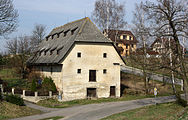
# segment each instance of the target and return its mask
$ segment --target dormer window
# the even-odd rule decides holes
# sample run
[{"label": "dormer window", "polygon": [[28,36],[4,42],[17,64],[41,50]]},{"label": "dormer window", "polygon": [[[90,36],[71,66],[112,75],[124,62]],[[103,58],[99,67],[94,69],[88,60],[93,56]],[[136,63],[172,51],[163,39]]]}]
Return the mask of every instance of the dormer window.
[{"label": "dormer window", "polygon": [[48,35],[46,38],[46,41],[48,41],[49,37]]},{"label": "dormer window", "polygon": [[78,27],[74,28],[72,31],[71,29],[71,34],[72,36]]},{"label": "dormer window", "polygon": [[61,50],[62,50],[64,46],[63,46],[57,49],[57,54],[58,56]]},{"label": "dormer window", "polygon": [[53,40],[54,36],[54,35],[52,35],[51,37]]},{"label": "dormer window", "polygon": [[61,33],[57,33],[57,38],[59,38],[60,34]]},{"label": "dormer window", "polygon": [[68,30],[64,32],[64,38],[66,36],[69,31],[70,30]]}]

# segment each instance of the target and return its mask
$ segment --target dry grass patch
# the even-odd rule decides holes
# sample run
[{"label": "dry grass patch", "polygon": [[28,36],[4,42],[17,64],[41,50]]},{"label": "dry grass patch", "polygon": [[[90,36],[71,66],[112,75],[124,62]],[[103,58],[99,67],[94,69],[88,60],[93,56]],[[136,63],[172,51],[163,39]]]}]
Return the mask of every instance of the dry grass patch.
[{"label": "dry grass patch", "polygon": [[8,102],[2,101],[4,102],[0,102],[0,109],[1,107],[0,112],[0,119],[4,119],[15,118],[19,117],[32,115],[36,114],[40,114],[41,112],[42,111],[37,110],[24,106],[18,106],[14,104],[12,104]]}]

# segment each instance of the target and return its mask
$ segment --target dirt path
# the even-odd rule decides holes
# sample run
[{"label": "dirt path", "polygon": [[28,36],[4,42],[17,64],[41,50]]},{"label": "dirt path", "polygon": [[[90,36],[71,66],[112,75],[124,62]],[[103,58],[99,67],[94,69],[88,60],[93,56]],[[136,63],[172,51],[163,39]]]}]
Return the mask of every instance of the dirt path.
[{"label": "dirt path", "polygon": [[[61,120],[98,120],[107,116],[117,113],[133,109],[139,108],[144,106],[153,105],[156,103],[163,103],[175,101],[175,96],[168,96],[164,97],[159,97],[155,99],[154,98],[150,98],[135,100],[130,101],[112,102],[96,104],[92,104],[77,106],[67,108],[57,109],[53,109],[56,111],[52,111],[54,110],[50,108],[42,108],[50,110],[48,112],[43,114],[30,116],[14,119],[12,120],[37,120],[50,117],[59,116],[63,116],[65,117]],[[32,105],[34,107],[31,107],[37,109]]]}]

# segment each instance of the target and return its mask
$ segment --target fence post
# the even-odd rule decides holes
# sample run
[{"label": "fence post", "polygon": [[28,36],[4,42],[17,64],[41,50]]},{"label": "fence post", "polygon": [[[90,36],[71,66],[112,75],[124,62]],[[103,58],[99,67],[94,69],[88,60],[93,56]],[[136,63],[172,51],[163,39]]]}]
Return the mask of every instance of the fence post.
[{"label": "fence post", "polygon": [[184,90],[183,85],[183,80],[181,80],[181,91],[183,91]]},{"label": "fence post", "polygon": [[52,98],[52,91],[49,91],[49,97]]},{"label": "fence post", "polygon": [[3,86],[4,85],[0,84],[1,91],[0,91],[3,95]]},{"label": "fence post", "polygon": [[15,93],[14,92],[15,88],[12,88],[12,92],[13,96]]},{"label": "fence post", "polygon": [[38,92],[35,92],[35,97],[38,97]]},{"label": "fence post", "polygon": [[25,90],[23,90],[23,97],[25,97]]}]

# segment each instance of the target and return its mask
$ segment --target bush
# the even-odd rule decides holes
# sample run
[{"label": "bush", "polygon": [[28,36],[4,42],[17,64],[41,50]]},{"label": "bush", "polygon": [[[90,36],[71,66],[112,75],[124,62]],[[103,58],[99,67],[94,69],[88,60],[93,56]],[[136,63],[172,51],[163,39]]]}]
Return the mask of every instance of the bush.
[{"label": "bush", "polygon": [[42,83],[42,87],[44,91],[49,91],[56,92],[57,90],[55,84],[50,76],[49,78],[47,77],[45,77]]},{"label": "bush", "polygon": [[31,91],[35,92],[37,89],[37,85],[35,80],[33,78],[31,86]]},{"label": "bush", "polygon": [[6,95],[5,98],[6,101],[11,103],[14,104],[21,106],[24,106],[25,105],[23,99],[18,96],[14,95],[10,94],[12,95]]},{"label": "bush", "polygon": [[1,88],[0,90],[0,100],[1,102],[3,98],[2,97]]},{"label": "bush", "polygon": [[181,98],[182,97],[178,94],[177,96],[176,94],[177,99],[176,102],[182,106],[185,107],[187,106],[187,101]]}]

